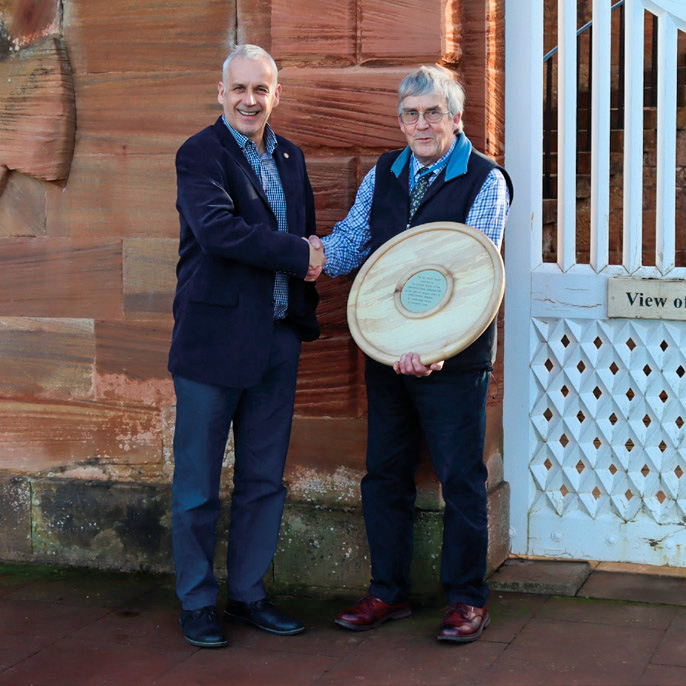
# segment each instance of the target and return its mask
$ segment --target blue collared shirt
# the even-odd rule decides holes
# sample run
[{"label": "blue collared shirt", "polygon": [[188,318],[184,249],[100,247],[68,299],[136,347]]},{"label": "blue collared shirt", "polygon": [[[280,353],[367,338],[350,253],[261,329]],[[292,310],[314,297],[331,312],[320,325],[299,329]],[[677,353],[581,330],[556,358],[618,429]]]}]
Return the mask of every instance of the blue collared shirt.
[{"label": "blue collared shirt", "polygon": [[[263,135],[266,149],[265,153],[260,154],[254,141],[239,132],[228,123],[223,114],[222,119],[241,149],[256,175],[260,180],[270,205],[277,219],[278,225],[278,230],[288,232],[287,213],[286,202],[277,167],[273,156],[277,145],[276,135],[267,122]],[[288,300],[288,278],[285,273],[276,272],[274,294],[275,318],[279,319],[285,316]]]},{"label": "blue collared shirt", "polygon": [[[370,233],[369,220],[375,184],[376,167],[373,167],[364,178],[358,190],[355,201],[346,218],[335,225],[331,234],[323,238],[327,261],[323,271],[328,275],[334,277],[346,274],[362,265],[370,253]],[[497,169],[493,169],[488,175],[468,214],[465,223],[481,231],[500,249],[509,209],[509,191],[503,174]],[[454,139],[450,149],[428,169],[434,173],[429,180],[431,184],[437,177],[439,172],[446,166],[445,180],[449,180],[465,173],[472,148],[471,143],[464,133]],[[416,180],[416,174],[423,166],[408,146],[399,156],[391,168],[397,177],[410,158],[410,191]]]}]

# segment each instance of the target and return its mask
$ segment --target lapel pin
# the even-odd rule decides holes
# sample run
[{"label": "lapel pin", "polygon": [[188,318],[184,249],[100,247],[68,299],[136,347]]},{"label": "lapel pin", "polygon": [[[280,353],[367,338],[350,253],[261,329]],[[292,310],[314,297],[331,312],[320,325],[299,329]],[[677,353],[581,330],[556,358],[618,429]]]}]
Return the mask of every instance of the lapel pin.
[{"label": "lapel pin", "polygon": [[288,153],[284,153],[283,156],[286,160],[287,159],[289,158],[289,154]]}]

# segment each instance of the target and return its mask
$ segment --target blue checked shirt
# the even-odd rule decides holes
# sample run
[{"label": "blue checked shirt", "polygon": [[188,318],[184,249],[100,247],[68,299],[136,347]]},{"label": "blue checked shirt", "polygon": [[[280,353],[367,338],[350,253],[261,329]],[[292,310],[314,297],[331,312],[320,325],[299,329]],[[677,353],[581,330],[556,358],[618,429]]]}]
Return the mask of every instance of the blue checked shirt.
[{"label": "blue checked shirt", "polygon": [[[237,142],[256,175],[260,180],[270,205],[277,219],[279,231],[288,231],[286,202],[278,171],[273,156],[277,143],[276,136],[268,123],[264,130],[265,153],[260,154],[255,143],[229,125],[224,115],[222,115],[223,121]],[[288,302],[288,276],[282,272],[276,272],[274,291],[274,313],[275,319],[285,318]]]},{"label": "blue checked shirt", "polygon": [[[331,234],[323,238],[327,261],[323,271],[328,275],[334,277],[346,274],[362,265],[370,253],[369,242],[371,237],[369,223],[370,214],[375,184],[376,167],[367,173],[358,190],[355,201],[346,218],[335,225]],[[509,210],[509,193],[504,176],[499,170],[494,169],[488,175],[469,212],[465,223],[481,231],[500,249],[505,225]],[[429,185],[437,178],[438,174],[448,162],[459,139],[455,138],[449,151],[428,169],[432,172],[429,181]],[[414,186],[418,171],[424,167],[412,153],[410,160],[410,192]]]}]

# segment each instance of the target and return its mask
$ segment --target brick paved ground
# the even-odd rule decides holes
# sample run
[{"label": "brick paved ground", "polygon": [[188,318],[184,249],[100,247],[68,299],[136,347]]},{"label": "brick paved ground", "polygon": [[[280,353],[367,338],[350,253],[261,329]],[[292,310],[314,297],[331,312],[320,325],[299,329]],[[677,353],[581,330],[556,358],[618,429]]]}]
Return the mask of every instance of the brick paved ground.
[{"label": "brick paved ground", "polygon": [[[185,643],[178,628],[178,609],[170,576],[131,575],[15,564],[0,564],[0,686],[144,685],[189,686],[209,684],[297,686],[310,684],[344,686],[539,685],[686,685],[686,579],[591,569],[579,579],[577,566],[573,571],[579,588],[558,585],[548,563],[526,563],[503,567],[492,581],[497,590],[541,580],[536,593],[494,590],[488,603],[493,623],[479,642],[463,646],[439,644],[434,638],[442,607],[417,606],[411,618],[387,624],[374,631],[353,634],[335,626],[331,619],[346,600],[281,598],[278,605],[305,620],[308,631],[296,637],[275,637],[243,625],[227,626],[231,645],[226,649],[200,650]],[[568,573],[562,562],[559,577]]]}]

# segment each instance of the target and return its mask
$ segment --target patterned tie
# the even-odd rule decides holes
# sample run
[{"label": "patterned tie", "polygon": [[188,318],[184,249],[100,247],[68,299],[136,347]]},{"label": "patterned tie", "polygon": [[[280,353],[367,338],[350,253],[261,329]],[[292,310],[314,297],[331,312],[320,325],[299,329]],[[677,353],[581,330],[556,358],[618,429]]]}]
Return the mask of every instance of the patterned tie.
[{"label": "patterned tie", "polygon": [[417,174],[419,178],[416,181],[410,195],[410,204],[407,228],[409,228],[412,219],[419,205],[425,194],[429,184],[429,180],[433,173],[426,173],[429,168],[427,167],[423,167],[418,170]]},{"label": "patterned tie", "polygon": [[[261,182],[269,203],[278,219],[278,230],[288,232],[285,199],[276,165],[273,157],[265,153],[260,158],[260,172]],[[274,319],[281,319],[285,317],[288,304],[288,275],[282,272],[276,272],[274,288]]]}]

